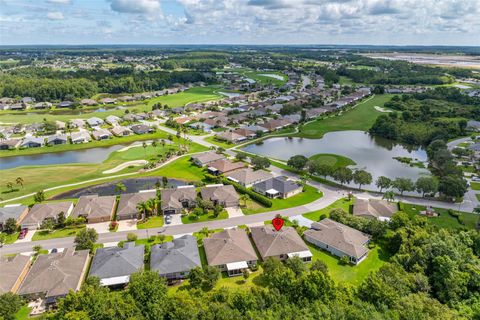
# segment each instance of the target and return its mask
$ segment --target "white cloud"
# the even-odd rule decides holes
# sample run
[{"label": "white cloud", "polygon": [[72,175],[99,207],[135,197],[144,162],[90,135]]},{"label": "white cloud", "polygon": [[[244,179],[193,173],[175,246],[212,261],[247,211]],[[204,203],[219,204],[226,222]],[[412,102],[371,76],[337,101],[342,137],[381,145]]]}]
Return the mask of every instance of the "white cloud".
[{"label": "white cloud", "polygon": [[110,2],[110,6],[112,10],[122,13],[143,14],[149,14],[149,15],[157,13],[161,10],[160,5],[160,0],[106,0]]},{"label": "white cloud", "polygon": [[50,20],[64,20],[64,16],[62,12],[58,12],[58,11],[56,12],[48,12],[47,14],[47,18]]},{"label": "white cloud", "polygon": [[72,4],[72,0],[46,0],[47,3],[56,4],[66,4],[64,5]]}]

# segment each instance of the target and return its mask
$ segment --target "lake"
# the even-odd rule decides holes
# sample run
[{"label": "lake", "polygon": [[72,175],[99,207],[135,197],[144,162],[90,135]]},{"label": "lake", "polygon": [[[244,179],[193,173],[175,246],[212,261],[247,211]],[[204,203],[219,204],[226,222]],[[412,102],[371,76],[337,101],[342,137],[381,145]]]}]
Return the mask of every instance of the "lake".
[{"label": "lake", "polygon": [[[302,155],[309,157],[316,154],[325,153],[342,155],[351,159],[357,163],[354,167],[364,169],[371,173],[373,177],[374,182],[378,176],[386,176],[393,179],[397,177],[404,177],[415,180],[422,175],[429,175],[429,170],[410,166],[393,159],[393,157],[407,157],[415,159],[418,161],[427,161],[427,156],[424,149],[401,145],[385,139],[373,137],[367,133],[362,131],[339,131],[325,134],[323,138],[319,139],[291,138],[280,137],[267,139],[261,145],[253,144],[249,145],[243,148],[244,151],[286,161],[293,155]],[[372,184],[366,188],[376,190],[376,187]]]}]

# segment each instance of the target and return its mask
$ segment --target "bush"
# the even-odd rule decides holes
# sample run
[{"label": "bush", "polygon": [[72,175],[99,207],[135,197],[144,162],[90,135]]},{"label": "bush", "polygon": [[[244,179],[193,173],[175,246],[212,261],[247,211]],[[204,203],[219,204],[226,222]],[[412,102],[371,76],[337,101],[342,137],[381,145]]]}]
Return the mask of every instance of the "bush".
[{"label": "bush", "polygon": [[137,239],[137,235],[133,233],[128,233],[127,236],[127,241],[129,242],[136,241]]},{"label": "bush", "polygon": [[346,256],[344,256],[340,258],[339,263],[342,265],[346,265],[350,263],[348,262],[350,262],[348,257]]},{"label": "bush", "polygon": [[270,207],[273,205],[271,200],[253,191],[248,189],[241,185],[229,180],[225,178],[224,177],[223,182],[224,184],[228,184],[233,185],[236,191],[242,194],[248,194],[252,200],[254,200],[266,207]]},{"label": "bush", "polygon": [[116,221],[111,221],[109,226],[109,230],[112,231],[116,230],[118,226],[118,222]]},{"label": "bush", "polygon": [[461,215],[459,213],[451,209],[448,209],[447,212],[449,215],[455,218],[457,218]]}]

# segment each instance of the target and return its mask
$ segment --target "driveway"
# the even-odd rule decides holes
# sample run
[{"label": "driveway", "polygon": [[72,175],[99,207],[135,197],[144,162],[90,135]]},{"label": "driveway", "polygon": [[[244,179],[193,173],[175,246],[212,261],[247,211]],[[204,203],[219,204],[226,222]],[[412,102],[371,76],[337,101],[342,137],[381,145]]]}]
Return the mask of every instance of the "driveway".
[{"label": "driveway", "polygon": [[122,220],[117,222],[119,222],[119,226],[118,227],[117,232],[137,230],[137,225],[136,227],[137,221],[137,219],[133,219],[129,220]]},{"label": "driveway", "polygon": [[308,227],[306,228],[311,228],[311,225],[314,221],[311,220],[302,216],[303,215],[296,215],[298,216],[293,216],[288,219],[291,221],[297,220],[298,224],[301,226]]},{"label": "driveway", "polygon": [[229,218],[235,217],[239,217],[244,216],[244,215],[240,207],[228,207],[226,208],[225,208],[228,214]]},{"label": "driveway", "polygon": [[32,241],[33,236],[37,230],[29,230],[26,235],[23,239],[18,239],[18,240],[14,242],[16,243],[23,243]]},{"label": "driveway", "polygon": [[87,224],[87,227],[95,229],[97,233],[105,233],[109,232],[109,228],[110,222],[103,222],[99,223]]},{"label": "driveway", "polygon": [[183,224],[181,218],[181,214],[172,214],[174,215],[170,215],[171,219],[171,223],[169,224],[170,226],[175,225],[179,225]]}]

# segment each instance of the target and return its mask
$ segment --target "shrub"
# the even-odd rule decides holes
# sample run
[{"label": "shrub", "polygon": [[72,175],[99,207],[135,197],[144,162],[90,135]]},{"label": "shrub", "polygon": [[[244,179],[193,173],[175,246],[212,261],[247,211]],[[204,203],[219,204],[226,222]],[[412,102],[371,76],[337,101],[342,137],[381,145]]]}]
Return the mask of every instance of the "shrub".
[{"label": "shrub", "polygon": [[349,258],[346,256],[344,256],[340,258],[339,262],[341,265],[345,265],[349,264]]},{"label": "shrub", "polygon": [[132,241],[136,241],[137,239],[137,235],[133,233],[128,233],[127,236],[127,241],[132,242]]},{"label": "shrub", "polygon": [[263,196],[253,191],[248,189],[241,185],[229,180],[225,178],[224,177],[223,182],[224,184],[228,184],[233,185],[236,191],[242,194],[248,194],[252,200],[254,200],[266,207],[271,207],[272,205],[272,201],[266,197]]},{"label": "shrub", "polygon": [[449,215],[455,218],[457,218],[461,215],[459,213],[451,209],[448,209],[447,212]]}]

